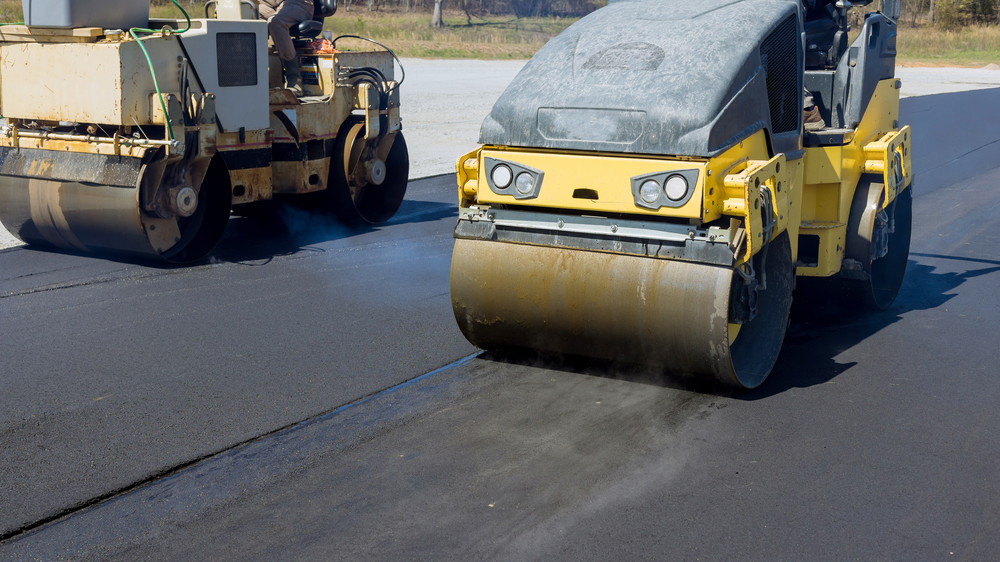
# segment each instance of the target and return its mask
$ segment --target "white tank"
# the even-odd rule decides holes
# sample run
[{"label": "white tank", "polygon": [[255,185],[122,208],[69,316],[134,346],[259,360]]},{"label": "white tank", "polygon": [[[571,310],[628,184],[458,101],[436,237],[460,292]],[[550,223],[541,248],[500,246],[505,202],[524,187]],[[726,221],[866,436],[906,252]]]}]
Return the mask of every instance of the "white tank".
[{"label": "white tank", "polygon": [[22,0],[25,25],[32,26],[68,28],[81,27],[99,27],[103,29],[121,29],[126,30],[133,27],[148,27],[150,0]]}]

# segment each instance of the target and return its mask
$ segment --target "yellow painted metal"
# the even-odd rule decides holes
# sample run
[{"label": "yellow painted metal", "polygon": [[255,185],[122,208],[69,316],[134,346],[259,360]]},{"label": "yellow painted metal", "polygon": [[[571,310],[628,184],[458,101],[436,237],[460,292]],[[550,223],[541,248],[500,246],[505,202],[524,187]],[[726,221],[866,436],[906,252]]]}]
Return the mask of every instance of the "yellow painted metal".
[{"label": "yellow painted metal", "polygon": [[898,131],[887,133],[877,141],[869,143],[864,146],[865,159],[865,173],[881,174],[884,187],[883,208],[887,208],[903,188],[912,182],[912,173],[910,161],[909,143],[910,127],[907,126]]},{"label": "yellow painted metal", "polygon": [[[772,233],[772,238],[789,228],[790,218],[796,217],[801,200],[795,189],[801,182],[801,162],[787,162],[783,154],[770,158],[765,132],[759,131],[715,158],[709,159],[689,159],[515,148],[487,146],[459,157],[456,163],[460,205],[516,205],[520,207],[541,207],[595,213],[624,213],[638,216],[657,216],[708,222],[730,215],[749,222],[752,239],[742,257],[750,257],[763,244],[760,217],[762,185],[769,190],[778,223]],[[663,207],[653,210],[636,205],[631,189],[631,178],[644,174],[693,169],[700,173],[692,198],[681,207]],[[496,194],[489,189],[483,161],[488,157],[530,167],[545,173],[538,198],[517,200],[511,195]],[[581,188],[597,194],[597,198],[573,197]]]},{"label": "yellow painted metal", "polygon": [[[794,187],[791,171],[783,154],[779,154],[769,160],[763,161],[750,160],[746,162],[742,170],[726,175],[723,181],[725,195],[724,206],[724,214],[742,219],[746,235],[746,244],[740,249],[736,257],[738,262],[744,262],[757,253],[761,247],[786,229]],[[765,221],[772,225],[769,232],[765,232]],[[765,206],[771,212],[764,212]]]},{"label": "yellow painted metal", "polygon": [[750,161],[767,161],[771,159],[766,136],[764,131],[758,131],[728,149],[721,154],[711,159],[706,166],[706,182],[703,200],[704,209],[702,218],[703,222],[710,222],[721,218],[726,215],[725,207],[728,196],[724,183],[727,176],[741,171],[747,167]]},{"label": "yellow painted metal", "polygon": [[479,188],[480,148],[459,157],[456,162],[459,208],[467,208],[475,202]]},{"label": "yellow painted metal", "polygon": [[[486,146],[459,157],[456,166],[460,207],[467,208],[472,205],[511,205],[527,208],[540,207],[589,213],[619,213],[633,215],[637,218],[656,216],[707,223],[728,216],[740,219],[744,230],[737,256],[739,263],[747,261],[767,242],[786,231],[790,234],[793,258],[796,254],[798,225],[801,209],[800,188],[804,167],[801,159],[788,161],[783,153],[770,158],[765,131],[758,131],[713,159],[688,159],[531,149]],[[653,210],[636,205],[631,188],[631,177],[652,173],[692,169],[699,171],[699,178],[691,199],[681,207]],[[484,161],[486,157],[523,165],[543,171],[544,177],[538,198],[519,200],[510,195],[495,194],[488,186]],[[775,223],[768,240],[764,240],[763,208],[765,196],[769,197]],[[596,192],[599,197],[584,199],[572,196],[581,187]]]},{"label": "yellow painted metal", "polygon": [[[127,125],[152,123],[150,96],[155,91],[147,64],[139,47],[134,41],[116,43],[99,43],[83,45],[75,43],[42,44],[38,43],[7,43],[0,46],[0,63],[3,69],[3,79],[0,83],[0,115],[29,119]],[[176,41],[147,41],[146,46],[155,68],[162,69],[162,91],[179,91],[176,77],[179,73]],[[40,95],[53,91],[59,95]],[[51,69],[43,73],[38,69]]]},{"label": "yellow painted metal", "polygon": [[[701,220],[705,162],[663,158],[623,156],[619,154],[573,153],[562,151],[513,149],[489,146],[483,148],[479,155],[480,166],[478,180],[479,189],[476,199],[479,204],[515,204],[525,207],[542,207],[577,210],[583,212],[623,213],[666,216]],[[631,178],[639,175],[693,169],[699,170],[699,179],[691,199],[680,208],[663,207],[658,210],[645,209],[637,206],[631,189]],[[540,170],[545,174],[537,198],[516,200],[513,196],[496,194],[488,186],[485,175],[490,172],[481,164],[486,156]],[[589,193],[596,192],[597,198],[574,197],[576,190],[585,190]]]},{"label": "yellow painted metal", "polygon": [[[846,131],[844,146],[805,147],[805,172],[802,197],[800,234],[816,236],[819,240],[818,258],[815,265],[802,265],[797,268],[797,275],[821,277],[831,276],[839,272],[844,258],[846,231],[855,190],[864,173],[874,173],[887,178],[892,171],[892,160],[898,152],[905,180],[898,184],[907,187],[912,180],[910,161],[910,133],[908,127],[898,128],[899,80],[887,78],[877,85],[866,112],[855,131]],[[888,205],[898,192],[898,187],[892,195],[888,193],[883,204]],[[886,183],[887,192],[891,184]]]},{"label": "yellow painted metal", "polygon": [[[235,168],[229,169],[230,186],[232,191],[232,204],[236,205],[272,199],[273,191],[273,175],[274,171],[271,164],[257,167]],[[272,150],[274,133],[270,128],[265,130],[245,131],[242,136],[238,133],[218,133],[216,149],[221,155],[258,152],[262,150]]]}]

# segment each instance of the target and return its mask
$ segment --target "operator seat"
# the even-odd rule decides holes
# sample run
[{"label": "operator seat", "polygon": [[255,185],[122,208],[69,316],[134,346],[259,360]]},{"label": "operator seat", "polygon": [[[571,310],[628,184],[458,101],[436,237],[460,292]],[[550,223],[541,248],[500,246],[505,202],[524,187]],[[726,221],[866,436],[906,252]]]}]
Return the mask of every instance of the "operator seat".
[{"label": "operator seat", "polygon": [[315,40],[323,30],[323,20],[327,17],[333,16],[337,9],[337,0],[313,0],[314,6],[314,11],[312,19],[304,21],[290,29],[290,33],[293,40],[293,44],[298,48],[303,46],[310,41]]},{"label": "operator seat", "polygon": [[[833,1],[825,0],[804,0],[805,11],[804,20],[806,39],[805,68],[809,70],[819,70],[833,67],[847,48],[847,35],[839,33],[838,15]],[[835,43],[837,47],[836,52],[832,52]]]}]

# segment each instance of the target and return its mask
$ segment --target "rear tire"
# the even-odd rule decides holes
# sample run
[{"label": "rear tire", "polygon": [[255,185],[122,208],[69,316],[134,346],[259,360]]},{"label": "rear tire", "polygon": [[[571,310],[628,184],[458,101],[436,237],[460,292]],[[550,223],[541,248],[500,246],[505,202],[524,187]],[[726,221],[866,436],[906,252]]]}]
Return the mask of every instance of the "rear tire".
[{"label": "rear tire", "polygon": [[901,287],[908,259],[912,226],[912,185],[896,196],[894,214],[894,230],[889,235],[887,254],[879,259],[871,261],[868,268],[869,278],[865,285],[865,305],[874,310],[885,310],[892,305]]},{"label": "rear tire", "polygon": [[847,234],[845,257],[860,263],[863,279],[841,279],[848,304],[859,305],[872,310],[885,310],[892,305],[901,286],[907,264],[912,226],[912,184],[901,191],[886,210],[892,231],[887,233],[887,253],[881,257],[873,258],[873,238],[877,238],[875,212],[883,207],[884,195],[884,184],[868,176],[858,185],[852,205]]},{"label": "rear tire", "polygon": [[330,170],[330,175],[327,189],[322,192],[325,206],[334,212],[343,223],[352,226],[377,225],[387,222],[393,217],[404,199],[408,180],[409,164],[407,146],[402,133],[397,133],[392,141],[392,145],[385,160],[385,179],[379,185],[366,181],[351,180],[359,176],[351,167],[353,162],[358,166],[363,165],[358,156],[364,148],[364,121],[359,117],[352,117],[344,123],[336,140]]}]

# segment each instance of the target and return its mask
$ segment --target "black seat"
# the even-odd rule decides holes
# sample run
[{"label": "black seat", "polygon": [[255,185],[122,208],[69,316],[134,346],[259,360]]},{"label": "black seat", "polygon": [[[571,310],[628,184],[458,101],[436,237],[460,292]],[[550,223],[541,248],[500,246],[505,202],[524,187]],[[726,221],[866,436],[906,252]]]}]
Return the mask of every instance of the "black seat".
[{"label": "black seat", "polygon": [[323,20],[327,17],[333,16],[337,9],[337,0],[313,0],[314,6],[314,11],[312,19],[301,22],[298,26],[294,27],[290,30],[293,41],[297,47],[315,39],[319,36],[323,29]]},{"label": "black seat", "polygon": [[[840,55],[846,48],[847,35],[839,36],[838,14],[832,2],[820,0],[806,3],[805,20],[806,46],[805,68],[809,70],[825,69],[834,66]],[[836,43],[837,48],[834,53],[833,49]]]}]

